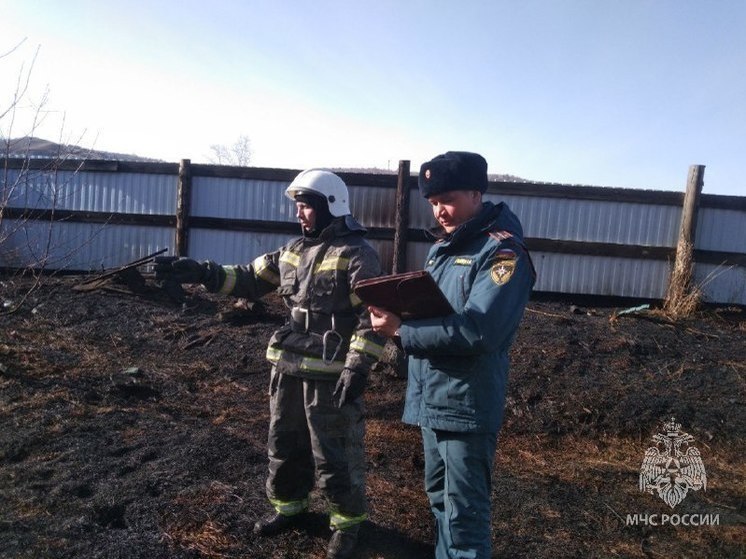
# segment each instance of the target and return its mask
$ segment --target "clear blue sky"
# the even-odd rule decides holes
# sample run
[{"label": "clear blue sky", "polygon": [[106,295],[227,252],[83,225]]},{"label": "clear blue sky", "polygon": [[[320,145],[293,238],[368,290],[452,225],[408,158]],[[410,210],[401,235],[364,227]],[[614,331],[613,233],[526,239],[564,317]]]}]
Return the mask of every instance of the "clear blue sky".
[{"label": "clear blue sky", "polygon": [[[690,164],[706,164],[704,192],[746,196],[746,1],[742,0],[398,0],[343,0],[81,1],[0,0],[0,52],[6,52],[26,37],[22,47],[0,60],[0,110],[8,105],[22,63],[28,64],[40,45],[27,100],[39,101],[48,85],[45,120],[33,129],[36,136],[172,161],[189,158],[196,162],[208,161],[211,143],[231,144],[241,134],[252,139],[253,165],[292,168],[315,166],[396,168],[399,159],[410,159],[415,171],[423,161],[447,150],[477,150],[488,159],[490,173],[507,173],[538,181],[683,191]],[[2,135],[27,135],[30,108],[19,111],[11,130],[8,116],[0,121]]]}]

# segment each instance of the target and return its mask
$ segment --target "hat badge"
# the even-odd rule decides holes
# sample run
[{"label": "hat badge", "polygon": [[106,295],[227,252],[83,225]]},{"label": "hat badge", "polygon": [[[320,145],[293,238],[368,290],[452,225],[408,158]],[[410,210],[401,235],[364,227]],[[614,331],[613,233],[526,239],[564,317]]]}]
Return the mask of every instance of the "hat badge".
[{"label": "hat badge", "polygon": [[426,169],[425,174],[425,179],[428,180],[431,178],[431,171],[430,169]]}]

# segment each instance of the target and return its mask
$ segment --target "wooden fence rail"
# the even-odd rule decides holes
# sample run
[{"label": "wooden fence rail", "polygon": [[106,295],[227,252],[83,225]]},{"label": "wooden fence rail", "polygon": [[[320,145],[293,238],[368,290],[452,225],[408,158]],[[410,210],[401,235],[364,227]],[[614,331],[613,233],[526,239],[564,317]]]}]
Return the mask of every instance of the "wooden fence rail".
[{"label": "wooden fence rail", "polygon": [[[681,262],[688,246],[690,285],[697,266],[728,271],[720,281],[721,301],[746,305],[746,288],[738,287],[746,274],[746,247],[733,239],[746,236],[740,229],[746,221],[746,197],[703,195],[704,165],[691,166],[685,192],[661,191],[490,180],[487,199],[507,199],[527,228],[527,246],[545,262],[539,279],[554,276],[549,290],[567,289],[571,292],[602,292],[613,296],[615,291],[650,294],[650,298],[662,298],[676,279],[671,276],[674,258]],[[173,254],[196,256],[213,233],[262,234],[288,237],[298,234],[298,226],[287,212],[279,212],[285,198],[278,196],[299,170],[193,164],[187,159],[174,163],[0,159],[0,173],[5,169],[6,183],[0,174],[0,228],[7,222],[53,222],[66,227],[74,224],[150,228],[171,232]],[[401,160],[396,174],[337,172],[350,187],[355,215],[369,228],[369,237],[377,246],[388,269],[396,272],[419,266],[428,241],[422,231],[431,216],[417,189],[416,176],[411,176],[409,160]],[[54,180],[66,180],[88,196],[62,207],[47,207],[42,203],[18,204],[18,199],[2,197],[12,176],[28,181],[30,191],[42,191]],[[131,181],[161,176],[155,181],[172,191],[172,203],[156,202],[156,194],[145,189],[140,211],[125,211],[115,202],[92,210],[90,200],[102,198],[100,190],[123,199],[130,195]],[[215,202],[208,212],[204,207],[205,193],[228,192],[240,196],[252,196],[269,183],[273,201],[257,200],[255,204],[276,207],[269,217],[236,213],[228,205]],[[633,274],[616,282],[620,285],[635,281],[633,266],[647,266],[645,262],[665,262],[670,277],[660,278],[660,273],[647,271],[663,287],[649,288],[610,287],[614,275]],[[623,223],[615,229],[603,222],[620,214],[636,216],[637,226],[651,231],[631,232]],[[656,224],[645,221],[677,219],[669,235],[664,232],[655,237]],[[563,276],[596,266],[610,269],[594,272],[594,277],[575,279]],[[122,257],[123,262],[153,251],[154,247],[142,246],[138,254]],[[201,192],[202,207],[194,207],[196,192]],[[117,184],[117,177],[126,175],[130,183]],[[0,267],[7,265],[0,245]],[[596,219],[594,228],[585,219]],[[675,226],[679,239],[672,233]]]}]

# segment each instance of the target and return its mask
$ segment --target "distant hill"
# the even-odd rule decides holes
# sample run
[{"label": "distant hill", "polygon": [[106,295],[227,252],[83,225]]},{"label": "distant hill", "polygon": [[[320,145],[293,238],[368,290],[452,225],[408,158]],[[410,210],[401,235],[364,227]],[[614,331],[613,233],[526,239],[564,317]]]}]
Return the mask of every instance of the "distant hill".
[{"label": "distant hill", "polygon": [[[398,171],[378,168],[333,168],[330,170],[338,172],[362,173],[367,174],[381,174],[396,175]],[[490,173],[487,178],[491,181],[518,182],[533,182],[529,180],[509,174],[498,174]],[[416,174],[419,169],[412,169],[411,173]]]},{"label": "distant hill", "polygon": [[[38,159],[54,158],[121,161],[152,162],[163,162],[163,160],[143,157],[135,155],[89,149],[71,144],[60,144],[44,139],[33,137],[23,137],[8,140],[0,139],[0,157]],[[331,168],[332,171],[341,172],[396,175],[398,171],[378,168]],[[519,182],[531,182],[528,180],[514,175],[489,173],[488,178],[492,181]],[[413,168],[412,172],[416,174],[417,170]]]},{"label": "distant hill", "polygon": [[14,139],[0,140],[0,157],[37,159],[46,158],[55,158],[76,159],[151,162],[160,162],[161,160],[143,157],[135,155],[96,150],[85,148],[71,144],[60,144],[44,139],[33,137],[23,137]]}]

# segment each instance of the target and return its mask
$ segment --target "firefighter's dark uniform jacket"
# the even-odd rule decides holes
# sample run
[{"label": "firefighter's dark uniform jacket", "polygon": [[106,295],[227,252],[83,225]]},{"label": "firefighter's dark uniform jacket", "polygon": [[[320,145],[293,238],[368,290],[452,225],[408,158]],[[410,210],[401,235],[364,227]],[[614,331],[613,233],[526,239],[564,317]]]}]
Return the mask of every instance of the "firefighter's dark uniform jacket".
[{"label": "firefighter's dark uniform jacket", "polygon": [[274,252],[260,256],[247,266],[226,266],[208,265],[208,279],[204,282],[208,290],[256,300],[272,291],[277,291],[283,298],[290,311],[289,321],[272,336],[266,358],[284,374],[323,380],[336,379],[345,367],[365,374],[381,355],[383,348],[382,339],[372,331],[369,312],[350,288],[356,281],[380,275],[380,263],[376,252],[363,237],[365,229],[349,215],[336,219],[315,238],[298,238]]},{"label": "firefighter's dark uniform jacket", "polygon": [[403,422],[431,428],[459,432],[478,432],[497,431],[501,424],[506,393],[509,360],[508,351],[513,340],[535,279],[534,269],[523,241],[522,227],[514,213],[503,203],[496,205],[486,201],[480,214],[432,246],[427,257],[426,266],[455,310],[451,316],[405,322],[400,329],[402,346],[409,356],[409,376]]},{"label": "firefighter's dark uniform jacket", "polygon": [[333,528],[347,528],[366,519],[364,436],[361,398],[338,408],[333,397],[336,382],[345,367],[364,375],[382,355],[384,340],[372,331],[369,312],[351,289],[355,282],[382,274],[377,253],[363,237],[365,229],[350,216],[337,217],[316,238],[304,237],[296,239],[274,252],[262,255],[246,266],[221,266],[209,262],[205,284],[208,290],[256,300],[269,292],[277,291],[289,309],[289,319],[270,339],[266,357],[273,365],[270,383],[269,474],[267,481],[267,495],[274,508],[283,515],[294,515],[308,508],[308,495],[316,482],[331,504],[330,522]]}]

